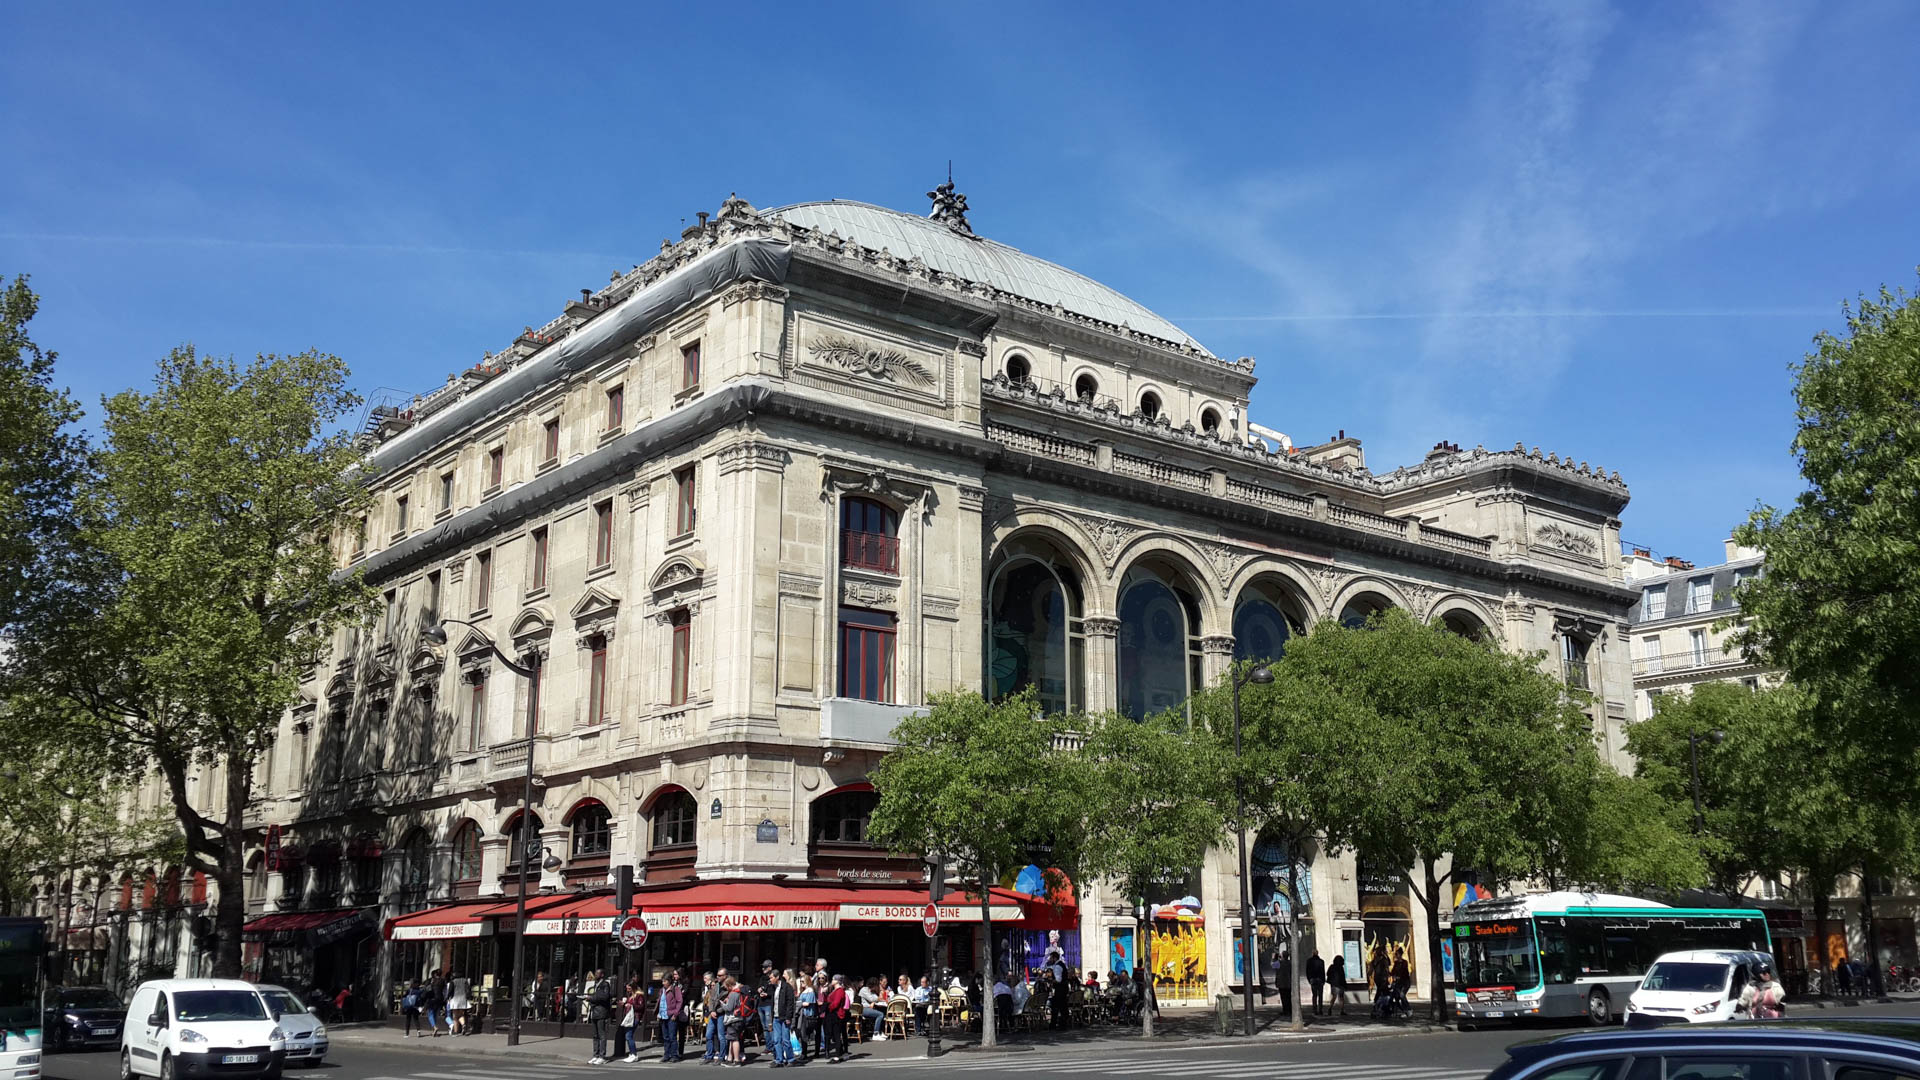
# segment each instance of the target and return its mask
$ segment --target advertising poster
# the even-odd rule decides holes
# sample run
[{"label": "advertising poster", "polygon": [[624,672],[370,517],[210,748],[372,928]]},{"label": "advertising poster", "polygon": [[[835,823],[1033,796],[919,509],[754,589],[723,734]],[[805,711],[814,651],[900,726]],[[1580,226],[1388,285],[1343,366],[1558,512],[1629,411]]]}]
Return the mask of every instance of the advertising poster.
[{"label": "advertising poster", "polygon": [[1135,930],[1130,927],[1109,927],[1109,953],[1107,961],[1108,971],[1130,976],[1135,966]]}]

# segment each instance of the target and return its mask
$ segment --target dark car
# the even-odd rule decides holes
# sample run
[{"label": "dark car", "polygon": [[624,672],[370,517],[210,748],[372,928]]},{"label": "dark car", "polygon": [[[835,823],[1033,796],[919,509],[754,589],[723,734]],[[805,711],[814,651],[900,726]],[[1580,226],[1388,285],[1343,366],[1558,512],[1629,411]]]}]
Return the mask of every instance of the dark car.
[{"label": "dark car", "polygon": [[1487,1080],[1902,1080],[1920,1076],[1920,1018],[1805,1019],[1688,1025],[1637,1031],[1593,1032],[1521,1043],[1508,1048],[1509,1060],[1489,1074]]},{"label": "dark car", "polygon": [[100,1048],[119,1048],[126,1012],[125,1005],[114,992],[104,987],[53,987],[46,992],[44,1022],[46,1043],[53,1050]]}]

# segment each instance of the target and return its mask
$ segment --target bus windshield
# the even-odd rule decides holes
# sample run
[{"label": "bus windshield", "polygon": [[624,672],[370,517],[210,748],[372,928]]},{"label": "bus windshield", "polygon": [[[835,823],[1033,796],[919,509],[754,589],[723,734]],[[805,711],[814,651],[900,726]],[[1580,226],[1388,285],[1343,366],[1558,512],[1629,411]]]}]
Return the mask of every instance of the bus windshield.
[{"label": "bus windshield", "polygon": [[1529,920],[1521,919],[1491,923],[1455,924],[1456,984],[1461,990],[1491,987],[1507,987],[1519,990],[1532,988],[1540,982],[1534,930]]}]

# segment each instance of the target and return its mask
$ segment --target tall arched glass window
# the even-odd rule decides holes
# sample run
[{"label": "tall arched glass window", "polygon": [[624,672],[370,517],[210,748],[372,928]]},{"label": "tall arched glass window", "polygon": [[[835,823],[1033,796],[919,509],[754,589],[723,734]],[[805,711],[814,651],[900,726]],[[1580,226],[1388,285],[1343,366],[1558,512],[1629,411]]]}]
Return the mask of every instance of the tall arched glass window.
[{"label": "tall arched glass window", "polygon": [[570,824],[571,834],[570,838],[571,854],[574,858],[607,854],[610,850],[610,837],[611,815],[604,805],[596,802],[576,809]]},{"label": "tall arched glass window", "polygon": [[692,795],[684,790],[676,788],[662,793],[656,798],[650,814],[652,846],[653,850],[696,844],[695,827],[699,808]]},{"label": "tall arched glass window", "polygon": [[1037,690],[1042,708],[1049,712],[1067,712],[1084,706],[1085,647],[1080,590],[1075,576],[1062,560],[1043,558],[1046,552],[1037,549],[1007,558],[994,573],[989,591],[986,654],[988,695],[996,701],[1031,685]]},{"label": "tall arched glass window", "polygon": [[1120,711],[1136,720],[1167,709],[1181,707],[1202,682],[1199,605],[1183,577],[1166,566],[1150,562],[1137,564],[1126,574],[1120,589],[1118,658]]},{"label": "tall arched glass window", "polygon": [[1297,612],[1297,605],[1291,603],[1278,586],[1263,580],[1244,589],[1235,610],[1233,625],[1235,661],[1273,661],[1281,658],[1291,637],[1302,630],[1303,622]]},{"label": "tall arched glass window", "polygon": [[452,841],[452,854],[451,877],[454,882],[478,880],[481,872],[481,858],[479,828],[473,821],[466,821],[455,831]]},{"label": "tall arched glass window", "polygon": [[1367,592],[1356,595],[1343,606],[1339,618],[1342,625],[1353,628],[1363,628],[1370,617],[1393,606],[1386,598],[1376,593]]}]

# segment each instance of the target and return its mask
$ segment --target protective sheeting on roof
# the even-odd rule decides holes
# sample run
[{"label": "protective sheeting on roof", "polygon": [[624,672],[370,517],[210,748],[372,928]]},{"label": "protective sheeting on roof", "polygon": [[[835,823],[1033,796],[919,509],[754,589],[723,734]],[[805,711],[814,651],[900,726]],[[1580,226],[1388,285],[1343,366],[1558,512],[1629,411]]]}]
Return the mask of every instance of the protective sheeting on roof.
[{"label": "protective sheeting on roof", "polygon": [[1176,326],[1117,291],[1077,273],[995,241],[960,235],[937,221],[861,202],[835,200],[794,204],[764,211],[762,215],[823,232],[833,232],[870,248],[887,250],[902,259],[917,256],[933,269],[976,281],[1036,302],[1059,305],[1070,311],[1205,351],[1199,343]]}]

